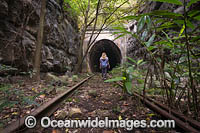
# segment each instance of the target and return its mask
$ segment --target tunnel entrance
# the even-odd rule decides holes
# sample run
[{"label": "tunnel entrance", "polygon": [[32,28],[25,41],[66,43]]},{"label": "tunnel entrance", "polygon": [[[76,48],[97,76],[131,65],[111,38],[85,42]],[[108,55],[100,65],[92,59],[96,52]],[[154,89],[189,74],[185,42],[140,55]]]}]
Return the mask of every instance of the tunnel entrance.
[{"label": "tunnel entrance", "polygon": [[99,67],[99,60],[101,56],[102,52],[106,52],[107,55],[109,59],[110,66],[110,70],[116,66],[121,63],[121,58],[122,58],[120,49],[118,47],[114,42],[106,39],[102,39],[102,40],[96,42],[92,47],[90,51],[89,58],[89,62],[90,68],[92,72],[99,72],[101,71]]}]

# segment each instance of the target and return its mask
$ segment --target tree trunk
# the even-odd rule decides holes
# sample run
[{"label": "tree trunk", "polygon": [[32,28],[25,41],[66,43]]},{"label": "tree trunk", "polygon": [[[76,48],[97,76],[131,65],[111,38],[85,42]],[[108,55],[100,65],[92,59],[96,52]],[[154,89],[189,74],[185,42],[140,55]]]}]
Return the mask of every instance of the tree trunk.
[{"label": "tree trunk", "polygon": [[35,54],[34,65],[34,79],[38,81],[40,80],[40,68],[41,52],[42,44],[43,36],[44,24],[44,20],[46,9],[46,0],[42,0],[40,14],[40,18],[39,27],[37,35],[37,41]]},{"label": "tree trunk", "polygon": [[82,63],[83,51],[83,47],[85,36],[86,30],[87,32],[88,15],[90,8],[90,0],[88,0],[88,6],[86,11],[85,16],[84,24],[81,36],[81,40],[78,56],[78,61],[75,73],[77,74],[78,73],[82,71]]},{"label": "tree trunk", "polygon": [[[104,31],[104,26],[109,18],[123,5],[129,1],[129,0],[126,1],[117,7],[114,11],[110,13],[110,15],[106,18],[105,19],[102,25],[101,26],[100,30],[99,31],[95,37],[93,39],[93,35],[94,35],[97,23],[97,20],[99,13],[101,0],[98,0],[98,4],[97,5],[95,19],[91,21],[91,22],[95,21],[94,24],[91,35],[90,36],[89,42],[87,43],[87,47],[85,52],[84,50],[84,54],[85,55],[81,56],[81,59],[78,65],[77,66],[77,70],[80,70],[81,67],[84,61],[84,60],[86,57],[88,53],[90,48],[97,38],[101,32],[103,29]],[[87,26],[86,29],[87,31],[87,27],[90,25],[85,25]],[[110,22],[109,26],[111,24]],[[88,23],[90,24],[92,23]]]}]

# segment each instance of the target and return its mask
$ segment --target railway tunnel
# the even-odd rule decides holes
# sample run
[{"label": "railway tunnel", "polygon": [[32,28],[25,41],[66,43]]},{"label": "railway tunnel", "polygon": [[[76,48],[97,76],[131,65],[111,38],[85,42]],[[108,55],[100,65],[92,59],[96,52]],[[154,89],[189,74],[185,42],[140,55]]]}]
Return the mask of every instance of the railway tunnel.
[{"label": "railway tunnel", "polygon": [[97,41],[92,47],[90,50],[89,55],[89,65],[92,72],[99,72],[101,71],[99,67],[99,60],[101,56],[102,52],[106,52],[107,56],[108,56],[110,65],[110,69],[108,70],[111,70],[116,66],[121,63],[121,61],[122,57],[121,52],[119,48],[113,41],[107,39],[104,39]]}]

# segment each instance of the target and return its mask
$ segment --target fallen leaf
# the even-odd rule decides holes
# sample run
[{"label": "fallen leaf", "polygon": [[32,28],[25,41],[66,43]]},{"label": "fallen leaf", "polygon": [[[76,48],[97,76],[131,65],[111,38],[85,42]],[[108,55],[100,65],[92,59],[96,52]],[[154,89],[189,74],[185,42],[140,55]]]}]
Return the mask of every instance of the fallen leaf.
[{"label": "fallen leaf", "polygon": [[155,116],[155,114],[151,113],[152,114],[146,114],[150,117]]},{"label": "fallen leaf", "polygon": [[45,98],[45,94],[43,94],[39,96],[40,98],[44,99]]},{"label": "fallen leaf", "polygon": [[7,115],[3,117],[5,119],[9,117],[9,115]]},{"label": "fallen leaf", "polygon": [[148,121],[150,121],[150,118],[148,117],[145,119]]},{"label": "fallen leaf", "polygon": [[27,111],[26,114],[30,114],[30,111]]},{"label": "fallen leaf", "polygon": [[39,88],[42,88],[42,85],[39,85]]},{"label": "fallen leaf", "polygon": [[128,106],[130,104],[124,103],[123,106]]},{"label": "fallen leaf", "polygon": [[32,107],[32,105],[28,105],[24,108],[28,108]]},{"label": "fallen leaf", "polygon": [[38,93],[38,90],[34,88],[31,89],[35,92]]},{"label": "fallen leaf", "polygon": [[121,120],[122,120],[122,117],[119,115],[118,119]]},{"label": "fallen leaf", "polygon": [[127,110],[124,109],[119,112],[123,113]]},{"label": "fallen leaf", "polygon": [[13,112],[12,115],[18,115],[18,112]]},{"label": "fallen leaf", "polygon": [[133,114],[133,117],[136,117],[136,114]]}]

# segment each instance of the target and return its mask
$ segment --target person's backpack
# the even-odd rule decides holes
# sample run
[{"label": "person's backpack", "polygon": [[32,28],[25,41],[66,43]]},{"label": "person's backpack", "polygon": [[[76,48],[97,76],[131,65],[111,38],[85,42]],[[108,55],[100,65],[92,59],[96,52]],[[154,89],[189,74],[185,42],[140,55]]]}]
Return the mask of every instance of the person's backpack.
[{"label": "person's backpack", "polygon": [[102,59],[100,60],[101,62],[101,66],[102,68],[106,68],[108,65],[108,59]]}]

